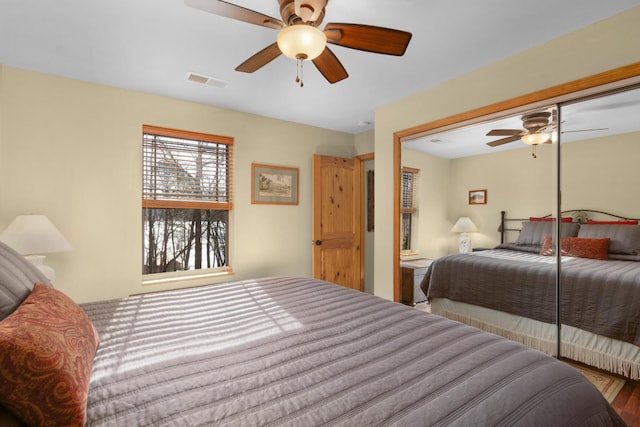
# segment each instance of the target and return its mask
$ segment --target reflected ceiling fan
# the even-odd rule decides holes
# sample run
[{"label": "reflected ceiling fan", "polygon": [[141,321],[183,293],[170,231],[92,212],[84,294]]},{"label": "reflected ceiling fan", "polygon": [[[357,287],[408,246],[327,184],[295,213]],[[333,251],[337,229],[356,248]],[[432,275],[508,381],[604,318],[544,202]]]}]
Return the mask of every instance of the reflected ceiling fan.
[{"label": "reflected ceiling fan", "polygon": [[[490,136],[505,136],[507,137],[488,142],[488,146],[495,147],[512,142],[520,140],[526,144],[532,146],[533,150],[532,156],[536,158],[535,149],[537,145],[554,142],[554,133],[557,129],[557,116],[555,108],[553,112],[545,111],[535,112],[523,115],[521,119],[523,123],[523,129],[493,129],[485,135]],[[598,128],[594,129],[588,129],[565,131],[561,133],[577,132],[596,131],[607,130],[607,128]],[[551,122],[548,120],[552,117]]]},{"label": "reflected ceiling fan", "polygon": [[348,73],[333,52],[327,47],[327,43],[364,51],[389,55],[402,56],[408,47],[412,34],[404,31],[375,26],[347,23],[327,23],[322,31],[319,27],[325,15],[325,6],[329,0],[278,0],[282,20],[271,17],[249,9],[220,0],[185,0],[185,5],[201,10],[240,21],[278,30],[277,41],[258,52],[239,65],[235,70],[248,73],[256,71],[282,54],[296,60],[298,64],[298,74],[296,81],[302,86],[302,61],[311,60],[326,80],[333,84],[348,77]]},{"label": "reflected ceiling fan", "polygon": [[536,112],[524,115],[521,117],[524,129],[493,129],[485,135],[490,136],[506,136],[506,137],[486,143],[490,146],[493,147],[516,141],[521,140],[526,144],[535,146],[544,143],[551,142],[551,131],[547,128],[554,127],[555,119],[550,126],[549,119],[551,116],[551,112],[546,111],[542,112]]}]

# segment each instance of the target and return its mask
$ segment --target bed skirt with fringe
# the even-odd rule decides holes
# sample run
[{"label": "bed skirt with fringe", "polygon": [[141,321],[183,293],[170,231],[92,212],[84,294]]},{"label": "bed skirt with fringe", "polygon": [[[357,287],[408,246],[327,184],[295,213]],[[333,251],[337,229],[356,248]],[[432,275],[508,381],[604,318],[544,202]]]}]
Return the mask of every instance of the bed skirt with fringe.
[{"label": "bed skirt with fringe", "polygon": [[[432,313],[464,323],[526,345],[532,348],[553,356],[557,354],[557,329],[556,325],[546,323],[490,309],[454,301],[444,298],[432,298],[430,302]],[[561,357],[580,362],[634,380],[640,379],[640,348],[632,344],[598,335],[566,325],[562,325],[561,330],[562,337],[560,351]]]}]

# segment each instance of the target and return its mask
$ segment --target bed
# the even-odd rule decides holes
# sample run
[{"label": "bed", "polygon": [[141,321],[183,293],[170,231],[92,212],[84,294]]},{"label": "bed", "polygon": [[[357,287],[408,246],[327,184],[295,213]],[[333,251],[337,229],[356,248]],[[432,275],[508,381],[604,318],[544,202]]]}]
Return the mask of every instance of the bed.
[{"label": "bed", "polygon": [[[75,305],[65,294],[39,281],[36,273],[15,272],[2,278],[0,342],[0,406],[34,425],[141,426],[252,426],[256,425],[331,426],[468,426],[472,425],[537,426],[542,425],[615,426],[625,425],[593,385],[569,365],[525,346],[445,318],[316,279],[293,277],[260,278]],[[0,272],[12,261],[0,255]],[[61,342],[50,341],[62,332]]]},{"label": "bed", "polygon": [[[561,224],[562,243],[560,308],[561,330],[561,356],[634,379],[640,379],[640,261],[640,228],[637,220],[619,217],[591,220],[589,214],[611,215],[600,211],[574,210],[565,212]],[[552,355],[557,355],[556,298],[556,257],[553,251],[552,227],[555,223],[548,217],[522,219],[518,237],[513,243],[503,243],[491,250],[445,256],[433,262],[421,285],[432,306],[432,312],[501,335]],[[502,213],[501,231],[515,230]]]}]

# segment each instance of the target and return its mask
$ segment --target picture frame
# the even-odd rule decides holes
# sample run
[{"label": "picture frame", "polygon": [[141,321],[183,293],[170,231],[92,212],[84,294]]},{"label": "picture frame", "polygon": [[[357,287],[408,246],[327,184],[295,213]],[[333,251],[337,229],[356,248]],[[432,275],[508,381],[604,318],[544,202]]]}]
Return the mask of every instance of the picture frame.
[{"label": "picture frame", "polygon": [[287,167],[252,163],[252,181],[251,204],[270,204],[293,205],[298,205],[299,187],[299,169],[294,167]]},{"label": "picture frame", "polygon": [[486,188],[481,190],[471,190],[469,191],[469,195],[468,204],[471,205],[479,205],[486,204],[487,202],[487,192]]}]

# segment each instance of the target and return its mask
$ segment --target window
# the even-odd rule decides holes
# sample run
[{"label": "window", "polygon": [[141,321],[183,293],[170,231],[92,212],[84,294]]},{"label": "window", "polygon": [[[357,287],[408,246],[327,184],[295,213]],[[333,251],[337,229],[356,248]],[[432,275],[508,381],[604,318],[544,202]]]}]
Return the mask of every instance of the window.
[{"label": "window", "polygon": [[143,223],[143,274],[209,269],[226,269],[229,265],[228,254],[229,212],[232,207],[232,158],[233,138],[147,126],[143,126],[143,190],[142,201]]},{"label": "window", "polygon": [[417,178],[419,171],[418,169],[403,167],[402,170],[402,183],[401,206],[401,250],[406,252],[411,251],[411,239],[412,221],[415,213],[417,213],[416,190]]}]

